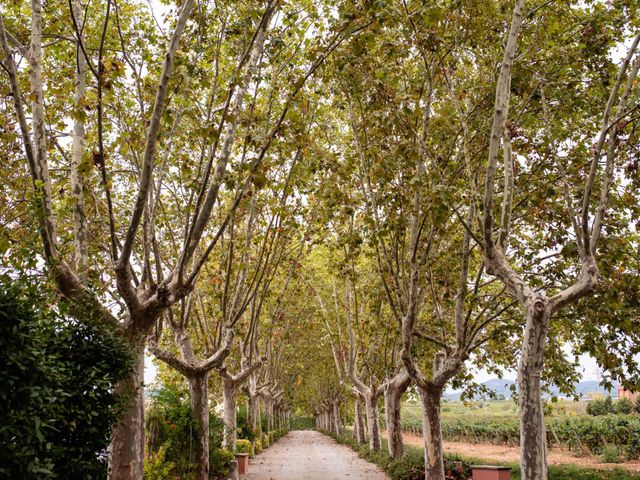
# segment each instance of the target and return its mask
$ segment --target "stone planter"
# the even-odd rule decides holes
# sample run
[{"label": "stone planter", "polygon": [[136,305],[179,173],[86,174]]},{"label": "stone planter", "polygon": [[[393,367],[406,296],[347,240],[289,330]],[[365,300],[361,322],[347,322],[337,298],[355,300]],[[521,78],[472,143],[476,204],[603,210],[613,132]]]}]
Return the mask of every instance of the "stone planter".
[{"label": "stone planter", "polygon": [[248,473],[249,459],[249,454],[247,453],[236,453],[235,456],[238,466],[238,472],[240,475],[244,475]]},{"label": "stone planter", "polygon": [[472,480],[510,480],[510,476],[511,468],[502,466],[479,465],[471,466],[472,470]]}]

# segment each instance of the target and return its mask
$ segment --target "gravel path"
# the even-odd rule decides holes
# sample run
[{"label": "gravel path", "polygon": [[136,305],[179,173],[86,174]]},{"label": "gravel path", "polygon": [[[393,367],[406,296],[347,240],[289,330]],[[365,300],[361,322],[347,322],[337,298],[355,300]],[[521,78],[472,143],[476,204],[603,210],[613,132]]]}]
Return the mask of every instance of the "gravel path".
[{"label": "gravel path", "polygon": [[246,480],[338,480],[342,479],[357,480],[388,480],[386,474],[377,466],[362,459],[352,450],[346,446],[337,444],[333,439],[315,431],[292,431],[274,445],[262,452],[250,461],[249,474],[245,476]]}]

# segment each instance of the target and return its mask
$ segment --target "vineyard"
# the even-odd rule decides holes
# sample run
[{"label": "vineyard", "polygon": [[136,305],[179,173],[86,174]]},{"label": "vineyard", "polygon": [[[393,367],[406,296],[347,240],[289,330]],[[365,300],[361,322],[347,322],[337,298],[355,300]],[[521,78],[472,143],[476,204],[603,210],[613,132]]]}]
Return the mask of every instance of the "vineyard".
[{"label": "vineyard", "polygon": [[[614,461],[618,458],[637,459],[640,455],[640,415],[636,413],[593,416],[571,412],[549,415],[546,420],[548,446],[567,449],[579,455],[593,454],[598,455],[605,454]],[[510,402],[495,402],[493,408],[480,412],[455,404],[447,410],[448,405],[443,407],[442,424],[442,432],[445,440],[518,446],[520,435],[519,423],[515,408],[504,411]],[[420,434],[422,426],[420,415],[414,405],[404,404],[402,426],[405,431]]]}]

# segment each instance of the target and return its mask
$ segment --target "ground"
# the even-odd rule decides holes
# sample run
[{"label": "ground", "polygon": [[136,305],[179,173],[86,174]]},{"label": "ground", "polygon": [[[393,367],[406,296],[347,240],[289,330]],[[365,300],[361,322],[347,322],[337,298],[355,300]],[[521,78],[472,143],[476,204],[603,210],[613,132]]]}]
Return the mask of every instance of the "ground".
[{"label": "ground", "polygon": [[[519,462],[519,447],[515,447],[502,445],[482,444],[476,444],[464,442],[452,442],[444,441],[444,448],[446,453],[455,453],[463,456],[491,461],[510,462],[516,463]],[[549,450],[549,465],[574,465],[578,466],[598,469],[617,468],[623,468],[627,470],[640,472],[640,460],[636,460],[613,464],[605,464],[600,462],[598,458],[591,456],[577,456],[571,452],[553,448]],[[406,444],[422,447],[424,445],[422,437],[408,433],[403,433],[403,439]]]},{"label": "ground", "polygon": [[318,432],[305,430],[306,431],[292,431],[275,444],[258,455],[250,461],[249,472],[245,480],[336,480],[340,479],[359,480],[388,480],[386,474],[375,465],[359,458],[355,452],[348,447],[336,443],[333,439]]}]

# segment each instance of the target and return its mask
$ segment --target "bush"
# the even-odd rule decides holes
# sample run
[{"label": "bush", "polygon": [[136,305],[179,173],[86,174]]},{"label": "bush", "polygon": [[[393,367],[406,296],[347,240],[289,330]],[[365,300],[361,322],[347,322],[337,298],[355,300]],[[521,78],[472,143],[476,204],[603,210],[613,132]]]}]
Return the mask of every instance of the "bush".
[{"label": "bush", "polygon": [[[405,452],[403,457],[398,459],[394,459],[388,455],[386,440],[382,440],[381,450],[376,452],[370,450],[367,445],[362,445],[353,440],[350,435],[341,435],[337,436],[328,432],[324,432],[332,437],[339,443],[347,445],[357,452],[359,456],[369,461],[374,463],[386,471],[391,480],[425,480],[424,461],[424,450],[405,445]],[[471,476],[471,468],[467,463],[458,457],[454,457],[446,456],[444,460],[445,470],[445,478],[448,480],[468,480]]]},{"label": "bush", "polygon": [[262,436],[262,445],[264,449],[268,448],[270,445],[269,436],[267,433],[263,433]]},{"label": "bush", "polygon": [[212,447],[210,451],[209,459],[210,463],[210,478],[226,478],[231,464],[234,459],[233,453],[225,449],[217,447]]},{"label": "bush", "polygon": [[633,405],[629,399],[624,398],[615,402],[613,406],[613,413],[620,414],[631,414],[633,411]]},{"label": "bush", "polygon": [[[180,478],[189,478],[194,472],[196,467],[194,445],[197,440],[195,422],[192,417],[188,394],[186,390],[173,386],[166,386],[155,393],[154,400],[146,415],[147,433],[147,455],[152,456],[162,448],[166,448],[165,460],[174,464],[173,476]],[[211,478],[225,478],[234,454],[221,449],[223,421],[214,415],[210,415],[209,431],[210,429],[209,448],[210,472]]]},{"label": "bush", "polygon": [[612,399],[609,395],[604,399],[596,399],[592,400],[587,403],[586,411],[588,415],[597,416],[606,415],[614,412],[613,404]]},{"label": "bush", "polygon": [[640,397],[638,397],[635,404],[635,408],[634,409],[636,413],[640,413]]},{"label": "bush", "polygon": [[255,441],[254,439],[254,450],[255,454],[259,454],[262,450],[262,443],[260,439],[256,439]]},{"label": "bush", "polygon": [[314,417],[310,416],[293,416],[291,419],[291,430],[311,430],[315,428],[315,421]]},{"label": "bush", "polygon": [[160,448],[157,452],[150,453],[145,460],[144,465],[144,480],[165,480],[174,474],[175,464],[172,462],[166,462],[166,454],[170,445],[167,443]]},{"label": "bush", "polygon": [[621,460],[621,456],[619,448],[615,445],[607,445],[602,448],[602,452],[600,456],[601,462],[606,463],[619,463]]},{"label": "bush", "polygon": [[246,439],[252,441],[256,438],[257,434],[253,427],[249,424],[248,419],[247,410],[246,406],[241,406],[238,411],[236,424],[237,426],[237,437],[239,438]]},{"label": "bush", "polygon": [[249,440],[243,439],[238,439],[236,443],[236,453],[245,453],[250,455],[251,457],[254,456],[253,446],[251,442]]},{"label": "bush", "polygon": [[133,357],[125,339],[111,328],[89,315],[83,316],[77,312],[71,318],[65,304],[52,305],[45,295],[46,289],[42,284],[0,276],[0,377],[4,381],[0,393],[0,411],[4,412],[0,430],[0,478],[67,478],[105,478],[107,473],[106,450],[110,442],[111,431],[127,399],[114,394],[114,385],[131,371]]}]

